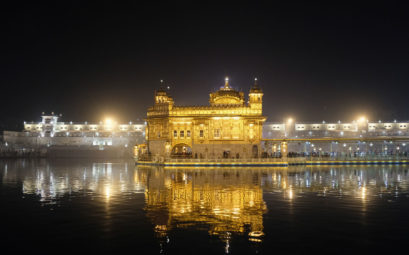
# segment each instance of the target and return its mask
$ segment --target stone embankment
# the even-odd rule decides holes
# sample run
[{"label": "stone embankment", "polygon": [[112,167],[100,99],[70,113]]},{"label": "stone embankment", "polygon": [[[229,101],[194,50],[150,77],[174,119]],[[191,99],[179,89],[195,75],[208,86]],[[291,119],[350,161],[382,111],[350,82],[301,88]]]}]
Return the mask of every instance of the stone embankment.
[{"label": "stone embankment", "polygon": [[103,148],[87,146],[71,146],[31,147],[14,146],[6,145],[2,145],[0,148],[0,158],[128,158],[132,158],[133,156],[131,148],[119,148],[115,147],[111,148]]},{"label": "stone embankment", "polygon": [[376,155],[378,156],[356,157],[304,157],[290,158],[286,157],[278,158],[261,158],[239,159],[203,159],[181,158],[177,159],[171,158],[153,158],[155,159],[144,158],[136,159],[136,163],[140,165],[157,165],[177,167],[178,166],[189,166],[200,167],[207,166],[211,167],[226,166],[240,166],[263,167],[272,167],[276,166],[278,167],[296,165],[305,165],[309,166],[318,165],[384,165],[405,164],[409,164],[409,157],[400,155]]},{"label": "stone embankment", "polygon": [[39,158],[46,157],[47,153],[47,149],[32,149],[34,148],[27,149],[7,148],[0,148],[0,158]]}]

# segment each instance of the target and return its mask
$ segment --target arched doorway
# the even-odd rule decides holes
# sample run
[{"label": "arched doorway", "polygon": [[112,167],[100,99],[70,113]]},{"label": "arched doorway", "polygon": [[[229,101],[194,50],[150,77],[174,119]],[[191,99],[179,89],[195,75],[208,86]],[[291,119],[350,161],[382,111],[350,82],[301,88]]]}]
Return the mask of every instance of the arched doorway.
[{"label": "arched doorway", "polygon": [[257,145],[253,145],[252,148],[252,154],[254,158],[258,158],[258,146]]},{"label": "arched doorway", "polygon": [[177,144],[172,148],[171,155],[173,157],[188,158],[192,157],[192,152],[191,147],[186,144]]}]

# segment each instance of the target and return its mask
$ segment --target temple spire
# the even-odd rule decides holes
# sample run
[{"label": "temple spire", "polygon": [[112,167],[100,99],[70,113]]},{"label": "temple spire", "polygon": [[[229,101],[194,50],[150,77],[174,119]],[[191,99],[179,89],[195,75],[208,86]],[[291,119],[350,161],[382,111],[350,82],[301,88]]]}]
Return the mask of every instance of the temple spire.
[{"label": "temple spire", "polygon": [[256,92],[261,92],[261,89],[258,85],[258,79],[256,78],[254,78],[254,83],[252,87],[251,86],[250,91],[251,93]]},{"label": "temple spire", "polygon": [[254,79],[254,83],[253,88],[255,89],[259,89],[258,82],[258,80],[256,76]]},{"label": "temple spire", "polygon": [[229,85],[229,79],[227,76],[225,79],[225,84],[223,89],[226,90],[230,90],[231,88]]},{"label": "temple spire", "polygon": [[164,85],[164,81],[162,78],[160,81],[160,86],[158,90],[158,92],[166,92]]}]

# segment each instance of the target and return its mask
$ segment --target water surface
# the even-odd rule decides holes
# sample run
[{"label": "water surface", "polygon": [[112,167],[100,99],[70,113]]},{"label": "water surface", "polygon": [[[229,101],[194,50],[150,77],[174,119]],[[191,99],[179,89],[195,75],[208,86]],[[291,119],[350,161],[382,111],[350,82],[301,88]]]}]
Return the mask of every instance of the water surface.
[{"label": "water surface", "polygon": [[0,162],[0,231],[3,253],[29,252],[33,254],[53,254],[61,252],[102,253],[169,254],[270,254],[275,253],[302,254],[315,253],[324,254],[405,252],[409,239],[409,166],[299,167],[261,169],[255,168],[183,168],[136,167],[132,161],[58,160],[12,160]]}]

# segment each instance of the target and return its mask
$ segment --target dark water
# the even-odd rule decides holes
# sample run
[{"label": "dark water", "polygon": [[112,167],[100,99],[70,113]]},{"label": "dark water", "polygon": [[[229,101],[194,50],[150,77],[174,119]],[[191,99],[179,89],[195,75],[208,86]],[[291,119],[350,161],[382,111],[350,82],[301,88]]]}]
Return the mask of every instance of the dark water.
[{"label": "dark water", "polygon": [[106,253],[149,254],[275,254],[319,254],[378,253],[389,254],[395,251],[405,254],[409,243],[409,166],[306,167],[267,169],[236,168],[196,169],[189,168],[167,169],[152,167],[135,167],[132,161],[105,162],[79,161],[14,160],[10,161],[0,161],[0,216],[1,254],[15,254],[25,252],[29,254],[85,253],[94,254]]}]

